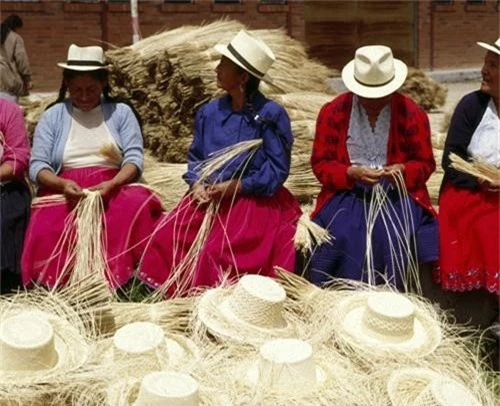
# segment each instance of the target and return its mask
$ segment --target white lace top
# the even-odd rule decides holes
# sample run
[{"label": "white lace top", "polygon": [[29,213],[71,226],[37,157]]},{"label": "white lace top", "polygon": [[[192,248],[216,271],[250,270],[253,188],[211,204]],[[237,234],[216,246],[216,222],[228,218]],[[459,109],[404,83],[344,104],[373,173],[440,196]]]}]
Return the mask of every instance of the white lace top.
[{"label": "white lace top", "polygon": [[491,99],[482,118],[472,137],[467,150],[470,156],[479,158],[488,163],[500,168],[500,120],[493,99]]},{"label": "white lace top", "polygon": [[375,127],[372,129],[366,112],[359,102],[358,96],[354,95],[353,100],[347,137],[347,147],[350,160],[353,165],[366,166],[376,168],[386,165],[387,161],[387,146],[390,128],[391,114],[390,104],[384,107],[378,116]]}]

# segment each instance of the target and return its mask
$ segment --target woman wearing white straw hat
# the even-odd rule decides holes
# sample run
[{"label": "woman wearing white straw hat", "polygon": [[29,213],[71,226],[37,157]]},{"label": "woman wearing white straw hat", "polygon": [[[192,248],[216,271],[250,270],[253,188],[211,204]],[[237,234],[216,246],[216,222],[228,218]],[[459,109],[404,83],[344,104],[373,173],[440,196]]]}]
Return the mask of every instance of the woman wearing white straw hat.
[{"label": "woman wearing white straw hat", "polygon": [[[295,252],[292,241],[301,212],[298,204],[283,184],[289,173],[293,139],[289,117],[283,107],[265,97],[258,88],[275,59],[272,50],[261,40],[242,30],[226,45],[216,45],[214,49],[222,55],[216,69],[218,86],[227,94],[201,107],[196,114],[193,141],[188,152],[188,170],[183,177],[190,187],[190,191],[164,220],[147,249],[141,264],[140,274],[149,276],[154,287],[164,283],[170,294],[183,293],[195,286],[215,286],[224,276],[231,278],[247,273],[274,274],[273,267],[278,265],[288,270],[294,270]],[[219,151],[225,151],[244,141],[260,141],[261,145],[251,153],[243,152],[207,178],[202,176],[201,171],[204,162]],[[212,225],[207,225],[205,221],[211,208],[215,208]],[[206,231],[206,235],[200,240],[199,229]],[[229,275],[223,275],[229,269]]]},{"label": "woman wearing white straw hat", "polygon": [[81,47],[73,44],[69,47],[67,62],[58,64],[63,70],[63,80],[58,99],[43,114],[36,128],[29,171],[31,180],[38,185],[38,196],[51,196],[52,202],[34,206],[26,237],[22,261],[23,283],[27,285],[33,281],[44,285],[55,286],[66,281],[74,268],[74,227],[68,228],[76,203],[92,192],[99,195],[103,202],[103,215],[95,220],[103,224],[105,275],[112,288],[120,287],[130,280],[143,249],[145,241],[161,212],[161,203],[145,186],[131,185],[140,175],[143,168],[143,143],[140,125],[133,110],[126,104],[118,102],[109,96],[108,74],[104,60],[103,48],[97,46]]},{"label": "woman wearing white straw hat", "polygon": [[332,245],[321,245],[311,258],[310,280],[320,285],[332,277],[360,280],[373,284],[385,281],[400,288],[407,287],[406,280],[417,272],[417,264],[438,260],[437,223],[425,183],[435,168],[431,144],[429,123],[425,112],[410,99],[397,92],[407,76],[407,67],[403,62],[393,57],[391,49],[385,46],[375,45],[358,48],[354,59],[345,66],[341,76],[349,91],[325,105],[319,113],[311,160],[312,168],[322,187],[312,219],[330,232],[334,238]]}]

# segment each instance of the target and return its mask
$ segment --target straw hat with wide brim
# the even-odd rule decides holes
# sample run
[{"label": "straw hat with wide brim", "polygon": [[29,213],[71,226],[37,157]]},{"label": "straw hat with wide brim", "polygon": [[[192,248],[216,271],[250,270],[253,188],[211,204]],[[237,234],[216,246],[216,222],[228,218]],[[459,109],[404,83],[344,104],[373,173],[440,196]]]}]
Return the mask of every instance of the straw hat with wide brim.
[{"label": "straw hat with wide brim", "polygon": [[380,45],[374,45],[370,46],[366,46],[356,49],[355,58],[346,65],[342,71],[342,79],[345,85],[350,91],[359,96],[366,98],[382,98],[396,91],[403,85],[408,73],[408,68],[404,62],[393,57],[392,51],[389,47]]},{"label": "straw hat with wide brim", "polygon": [[74,44],[71,44],[68,50],[67,58],[66,62],[57,63],[58,66],[65,69],[77,71],[93,71],[103,69],[107,69],[104,59],[104,52],[102,47],[98,46],[94,46],[80,47]]},{"label": "straw hat with wide brim", "polygon": [[465,385],[450,377],[445,376],[426,368],[404,368],[393,372],[390,376],[387,385],[387,390],[393,406],[480,406],[481,404],[477,398]]},{"label": "straw hat with wide brim", "polygon": [[484,42],[477,42],[477,45],[481,46],[481,47],[497,54],[498,55],[500,55],[500,36],[493,44],[489,44]]},{"label": "straw hat with wide brim", "polygon": [[149,322],[135,322],[127,324],[116,331],[112,339],[108,340],[103,344],[104,348],[104,361],[129,366],[134,369],[132,372],[136,375],[158,369],[169,368],[174,368],[192,363],[196,363],[200,356],[200,351],[193,341],[181,335],[173,334],[166,334],[164,330],[157,324]]},{"label": "straw hat with wide brim", "polygon": [[271,49],[261,40],[252,35],[245,30],[241,30],[227,45],[218,44],[214,47],[216,51],[228,58],[246,71],[259,79],[266,79],[270,78],[266,74],[269,69],[274,62],[276,58]]},{"label": "straw hat with wide brim", "polygon": [[441,342],[442,334],[439,322],[421,306],[417,302],[413,302],[402,294],[393,292],[359,292],[350,295],[340,301],[336,307],[336,313],[334,329],[339,340],[343,343],[363,351],[368,357],[379,356],[387,356],[396,357],[400,355],[405,355],[409,357],[421,357],[432,353]]},{"label": "straw hat with wide brim", "polygon": [[295,326],[284,309],[286,294],[283,288],[271,278],[258,275],[244,275],[234,286],[227,288],[217,288],[209,290],[202,295],[197,306],[197,317],[206,328],[213,334],[223,339],[239,342],[259,345],[272,337],[296,337]]},{"label": "straw hat with wide brim", "polygon": [[80,331],[63,318],[47,312],[21,306],[9,307],[0,315],[0,384],[34,384],[54,381],[59,377],[63,377],[84,365],[90,357],[91,347]]}]

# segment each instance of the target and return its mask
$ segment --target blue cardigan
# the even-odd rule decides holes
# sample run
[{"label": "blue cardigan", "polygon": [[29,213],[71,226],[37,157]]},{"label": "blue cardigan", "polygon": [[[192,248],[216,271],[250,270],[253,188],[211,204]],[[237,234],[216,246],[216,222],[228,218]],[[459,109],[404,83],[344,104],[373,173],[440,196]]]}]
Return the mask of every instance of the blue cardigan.
[{"label": "blue cardigan", "polygon": [[[68,99],[63,102],[56,104],[43,113],[35,131],[30,162],[29,175],[32,182],[36,183],[38,173],[43,169],[49,169],[57,174],[61,170],[64,151],[71,127],[72,117],[72,104]],[[110,103],[102,99],[101,104],[105,122],[111,134],[123,155],[122,166],[128,163],[134,164],[138,168],[140,176],[143,170],[143,140],[139,124],[130,107],[122,103]]]}]

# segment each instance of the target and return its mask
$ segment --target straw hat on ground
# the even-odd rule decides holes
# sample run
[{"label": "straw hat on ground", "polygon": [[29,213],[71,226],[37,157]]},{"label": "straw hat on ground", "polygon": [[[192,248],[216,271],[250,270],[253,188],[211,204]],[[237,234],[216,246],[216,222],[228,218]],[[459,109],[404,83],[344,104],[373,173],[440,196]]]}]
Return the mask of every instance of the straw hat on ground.
[{"label": "straw hat on ground", "polygon": [[288,313],[284,311],[286,296],[284,289],[275,281],[271,278],[258,275],[244,275],[234,286],[227,288],[218,288],[209,290],[202,295],[197,306],[197,316],[199,320],[210,332],[220,338],[243,343],[260,344],[268,339],[275,337],[292,337],[296,336],[294,324],[291,320]]},{"label": "straw hat on ground", "polygon": [[500,36],[493,44],[489,44],[484,42],[477,42],[477,44],[483,48],[487,49],[487,50],[495,53],[498,55],[500,55]]},{"label": "straw hat on ground", "polygon": [[0,315],[0,385],[6,384],[29,385],[43,383],[50,383],[59,377],[63,377],[70,372],[78,369],[86,363],[90,355],[90,348],[89,344],[79,331],[66,320],[54,314],[21,306],[8,306]]},{"label": "straw hat on ground", "polygon": [[393,57],[392,51],[389,47],[380,45],[363,46],[357,49],[355,54],[355,58],[348,63],[342,70],[342,79],[346,87],[352,92],[359,96],[366,98],[382,98],[396,91],[403,85],[408,73],[408,69],[405,63]]},{"label": "straw hat on ground", "polygon": [[111,340],[106,340],[104,344],[105,348],[104,358],[106,362],[114,362],[121,365],[129,371],[131,375],[139,375],[159,369],[170,368],[177,368],[197,361],[199,357],[199,350],[195,344],[188,338],[180,335],[168,334],[157,324],[149,322],[136,322],[127,324],[117,330]]},{"label": "straw hat on ground", "polygon": [[200,394],[199,385],[198,381],[189,375],[183,373],[162,371],[148,373],[140,381],[139,379],[122,381],[110,387],[108,393],[107,402],[109,406],[127,406],[131,405],[138,406],[197,406],[203,403],[203,398]]},{"label": "straw hat on ground", "polygon": [[360,350],[368,356],[387,356],[396,357],[400,355],[405,355],[411,357],[421,357],[431,353],[437,348],[441,341],[442,335],[439,322],[418,305],[410,300],[402,294],[391,292],[359,292],[350,295],[340,301],[335,309],[334,328],[339,342]]},{"label": "straw hat on ground", "polygon": [[480,406],[481,404],[474,394],[461,383],[450,377],[444,376],[426,368],[404,368],[406,369],[397,370],[392,373],[388,381],[387,390],[393,406]]}]

